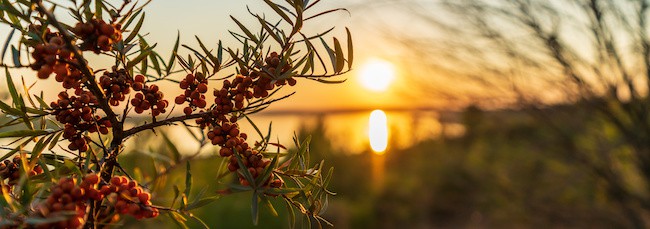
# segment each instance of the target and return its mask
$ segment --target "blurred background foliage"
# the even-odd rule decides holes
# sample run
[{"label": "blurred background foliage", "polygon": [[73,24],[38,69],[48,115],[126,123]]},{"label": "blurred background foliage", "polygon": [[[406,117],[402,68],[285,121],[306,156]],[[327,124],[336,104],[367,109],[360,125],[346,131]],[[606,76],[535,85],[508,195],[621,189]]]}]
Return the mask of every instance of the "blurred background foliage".
[{"label": "blurred background foliage", "polygon": [[[555,106],[543,110],[533,109],[486,111],[473,106],[457,114],[466,130],[464,135],[453,137],[440,135],[404,148],[389,148],[384,155],[375,154],[370,149],[360,152],[348,152],[335,146],[326,134],[328,128],[320,117],[315,126],[303,125],[297,136],[302,139],[311,135],[311,160],[315,162],[325,159],[325,167],[335,167],[331,190],[338,192],[330,201],[325,217],[339,228],[592,228],[619,228],[632,227],[620,205],[608,193],[607,186],[584,165],[572,150],[576,147],[592,148],[594,152],[605,151],[617,152],[614,159],[621,168],[630,167],[633,162],[625,145],[615,146],[598,142],[616,142],[620,135],[602,118],[587,110],[573,106]],[[211,225],[220,225],[224,228],[287,228],[289,223],[286,217],[275,217],[263,208],[259,227],[253,226],[249,219],[250,212],[248,195],[233,194],[223,196],[214,203],[192,212]],[[221,163],[218,157],[209,157],[192,163],[194,182],[193,196],[204,190],[218,190],[230,181],[218,179],[212,168]],[[153,198],[163,206],[171,201],[163,198],[173,196],[173,184],[182,184],[185,176],[184,169],[177,169],[167,179],[167,186],[154,188],[159,194]],[[148,156],[135,152],[123,156],[122,160],[126,169],[131,171],[137,164],[143,172],[153,168],[145,162],[153,160]],[[556,120],[556,126],[541,122],[532,113]],[[378,160],[384,164],[383,176],[377,177],[374,165]],[[288,214],[281,201],[273,200],[281,216]],[[161,225],[166,216],[148,222],[150,226]],[[558,127],[573,139],[558,135]],[[634,183],[633,172],[624,177]],[[172,222],[164,222],[168,227],[173,228]],[[165,153],[164,147],[157,152]],[[602,131],[587,131],[595,128]]]}]

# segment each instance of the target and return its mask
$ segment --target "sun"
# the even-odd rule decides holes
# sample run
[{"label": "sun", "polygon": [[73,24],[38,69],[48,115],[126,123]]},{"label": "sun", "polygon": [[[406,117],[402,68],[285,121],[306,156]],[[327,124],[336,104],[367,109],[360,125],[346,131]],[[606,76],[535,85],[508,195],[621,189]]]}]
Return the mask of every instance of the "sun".
[{"label": "sun", "polygon": [[395,68],[393,64],[387,61],[379,59],[371,59],[362,65],[359,75],[360,84],[365,88],[372,91],[381,92],[385,91],[388,89],[395,77]]}]

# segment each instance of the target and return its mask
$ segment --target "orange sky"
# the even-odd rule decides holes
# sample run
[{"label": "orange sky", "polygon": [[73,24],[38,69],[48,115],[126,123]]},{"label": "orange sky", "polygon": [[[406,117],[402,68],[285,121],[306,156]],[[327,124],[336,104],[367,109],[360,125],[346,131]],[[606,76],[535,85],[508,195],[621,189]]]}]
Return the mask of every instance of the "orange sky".
[{"label": "orange sky", "polygon": [[[399,91],[404,89],[406,84],[398,65],[396,78],[393,85],[386,92],[374,92],[361,86],[358,79],[358,70],[364,62],[372,58],[378,58],[390,61],[398,54],[391,53],[389,45],[377,37],[382,31],[375,31],[383,26],[368,19],[368,11],[352,6],[351,11],[351,16],[344,12],[336,13],[319,20],[310,21],[305,24],[304,30],[311,33],[325,30],[332,26],[337,26],[335,35],[345,42],[345,27],[349,27],[353,33],[355,50],[354,70],[340,79],[346,78],[349,80],[342,84],[322,84],[307,80],[300,80],[298,86],[291,88],[286,88],[284,92],[298,91],[295,96],[272,106],[272,110],[309,110],[368,109],[394,107],[403,108],[426,104],[427,101],[415,101],[401,97]],[[140,33],[147,34],[148,43],[158,43],[157,50],[163,57],[168,56],[173,45],[177,31],[181,33],[181,43],[185,43],[191,46],[196,46],[194,35],[198,36],[209,46],[216,49],[216,43],[220,39],[227,45],[235,45],[234,40],[226,31],[234,29],[234,24],[227,15],[234,15],[249,25],[256,25],[249,20],[253,18],[246,13],[246,4],[255,12],[261,12],[271,16],[270,11],[258,0],[227,1],[193,0],[190,1],[163,1],[153,1],[145,8],[147,17]],[[339,7],[349,7],[352,1],[346,3],[339,1],[323,1],[320,10]],[[47,90],[56,83],[52,79],[47,83],[40,81],[36,91],[43,90],[48,94],[55,95],[58,91]],[[31,82],[36,81],[33,77],[34,73],[30,71],[20,71],[14,76],[23,75]],[[7,27],[1,27],[0,34],[8,34]],[[177,87],[168,82],[169,89]],[[6,57],[6,61],[10,61],[10,57]]]}]

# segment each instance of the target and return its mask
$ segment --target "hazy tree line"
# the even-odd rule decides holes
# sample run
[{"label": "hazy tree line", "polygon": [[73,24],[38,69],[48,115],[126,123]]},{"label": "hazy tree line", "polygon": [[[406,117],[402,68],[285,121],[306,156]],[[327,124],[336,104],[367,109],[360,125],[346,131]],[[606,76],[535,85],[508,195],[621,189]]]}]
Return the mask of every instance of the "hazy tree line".
[{"label": "hazy tree line", "polygon": [[[649,17],[650,1],[642,0],[499,0],[495,1],[477,0],[433,0],[429,1],[412,1],[404,6],[418,19],[412,24],[423,25],[428,29],[387,35],[400,42],[410,52],[413,71],[412,80],[425,82],[429,96],[447,98],[454,102],[490,109],[503,107],[524,108],[540,122],[553,127],[556,135],[566,140],[562,147],[573,152],[570,156],[576,163],[606,184],[607,197],[621,209],[636,228],[643,228],[647,223],[644,216],[650,212],[650,101],[648,95],[650,84],[650,58]],[[547,109],[561,104],[573,106],[583,111],[591,112],[590,125],[577,130],[567,125],[560,125],[559,116],[571,117],[576,109]]]}]

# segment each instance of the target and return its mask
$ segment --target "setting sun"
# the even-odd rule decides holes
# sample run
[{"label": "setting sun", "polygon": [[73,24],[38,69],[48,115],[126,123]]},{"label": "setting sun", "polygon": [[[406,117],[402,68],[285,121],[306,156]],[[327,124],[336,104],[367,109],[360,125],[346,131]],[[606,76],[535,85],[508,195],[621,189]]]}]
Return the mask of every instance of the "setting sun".
[{"label": "setting sun", "polygon": [[359,74],[360,80],[361,85],[367,89],[379,92],[386,91],[395,77],[395,69],[393,64],[384,60],[376,59],[372,59],[363,64],[361,70]]}]

